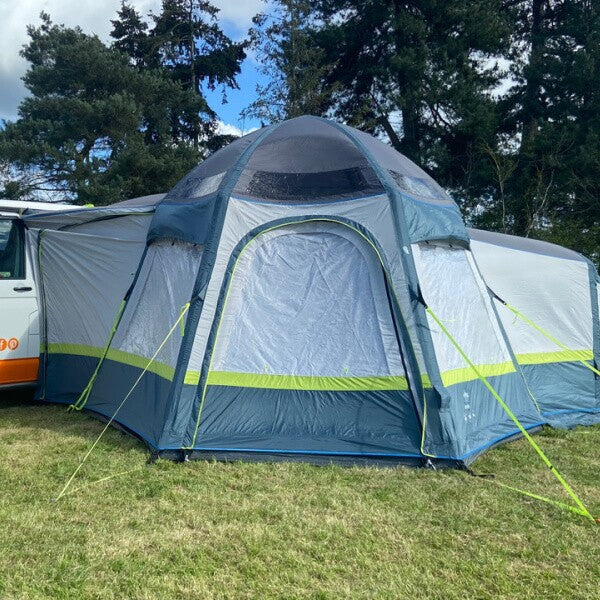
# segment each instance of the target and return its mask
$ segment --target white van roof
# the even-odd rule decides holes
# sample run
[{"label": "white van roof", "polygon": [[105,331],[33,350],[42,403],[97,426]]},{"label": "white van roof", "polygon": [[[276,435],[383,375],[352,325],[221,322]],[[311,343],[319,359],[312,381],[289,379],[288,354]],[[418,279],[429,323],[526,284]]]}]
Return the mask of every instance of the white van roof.
[{"label": "white van roof", "polygon": [[71,204],[46,202],[26,201],[0,199],[0,212],[5,213],[15,213],[22,214],[26,211],[49,211],[54,212],[72,210],[78,208],[82,208]]}]

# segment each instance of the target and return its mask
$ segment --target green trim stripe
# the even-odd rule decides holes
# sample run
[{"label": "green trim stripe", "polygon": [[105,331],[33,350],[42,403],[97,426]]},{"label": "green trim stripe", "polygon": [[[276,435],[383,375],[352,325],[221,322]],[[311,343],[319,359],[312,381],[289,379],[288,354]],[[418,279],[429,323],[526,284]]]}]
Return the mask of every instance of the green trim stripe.
[{"label": "green trim stripe", "polygon": [[[206,385],[274,389],[329,391],[366,391],[389,390],[408,390],[408,382],[404,376],[378,376],[354,377],[283,375],[210,371]],[[52,354],[68,354],[102,358],[104,350],[96,347],[78,344],[55,344],[48,344],[48,352]],[[146,367],[148,358],[115,349],[109,349],[105,358],[141,369]],[[462,368],[442,372],[442,380],[445,387],[476,379],[471,368]],[[494,376],[515,372],[512,362],[490,365],[478,365],[478,369],[486,376]],[[153,362],[147,370],[172,382],[175,369],[165,363]],[[199,371],[187,371],[184,380],[185,385],[197,385],[200,378]],[[429,377],[423,373],[422,383],[427,389],[432,387]]]},{"label": "green trim stripe", "polygon": [[363,391],[386,390],[408,390],[408,384],[406,378],[402,376],[337,377],[333,376],[311,376],[289,375],[261,374],[216,371],[210,371],[207,380],[207,385],[272,389],[327,391]]},{"label": "green trim stripe", "polygon": [[[334,376],[275,375],[274,374],[209,371],[206,386],[221,386],[274,389],[325,391],[366,391],[389,390],[409,390],[408,381],[404,376],[368,376],[364,377]],[[477,379],[470,367],[447,371],[442,373],[442,380],[445,387]],[[516,372],[512,361],[499,364],[485,365],[478,365],[479,371],[487,376],[496,376]],[[427,374],[421,374],[423,388],[431,388],[432,384]],[[194,383],[198,374],[191,371],[186,374],[186,382]]]},{"label": "green trim stripe", "polygon": [[198,371],[187,371],[184,378],[184,384],[189,385],[198,385],[200,378],[200,372]]},{"label": "green trim stripe", "polygon": [[527,353],[521,354],[517,354],[516,358],[519,364],[527,365],[544,364],[559,362],[571,362],[590,361],[594,358],[592,349],[588,350],[564,350],[552,352]]},{"label": "green trim stripe", "polygon": [[[273,389],[328,391],[353,391],[408,390],[408,382],[404,376],[379,376],[353,377],[286,375],[263,374],[216,371],[210,371],[205,385]],[[86,345],[53,343],[48,345],[48,354],[67,354],[92,357],[100,359],[104,353],[104,349]],[[149,358],[110,348],[106,355],[107,359],[141,369],[146,367]],[[463,368],[442,372],[442,380],[445,387],[476,379],[471,368]],[[490,365],[477,365],[478,369],[486,376],[502,375],[516,371],[511,362]],[[154,361],[147,370],[169,381],[173,380],[175,369],[169,365]],[[190,370],[185,373],[184,385],[198,385],[200,377],[200,372]],[[431,388],[432,384],[427,374],[422,374],[422,383],[425,388]]]},{"label": "green trim stripe", "polygon": [[[141,369],[145,369],[167,380],[172,381],[175,369],[167,364],[161,363],[154,361],[151,365],[147,367],[149,358],[129,353],[121,350],[113,349],[109,349],[106,355],[107,359],[118,362]],[[100,359],[104,354],[104,349],[86,345],[78,344],[68,344],[54,343],[48,345],[48,352],[54,354],[67,354],[92,357]]]},{"label": "green trim stripe", "polygon": [[[445,371],[441,373],[442,382],[446,387],[469,381],[479,379],[471,367],[466,367]],[[476,365],[480,374],[486,377],[497,376],[515,372],[515,368],[512,362],[503,362],[505,363]]]}]

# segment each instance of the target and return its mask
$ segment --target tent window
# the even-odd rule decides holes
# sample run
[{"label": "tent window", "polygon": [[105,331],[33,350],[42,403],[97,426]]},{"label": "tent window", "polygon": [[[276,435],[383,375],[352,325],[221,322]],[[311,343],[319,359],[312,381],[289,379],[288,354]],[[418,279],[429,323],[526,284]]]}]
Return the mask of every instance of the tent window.
[{"label": "tent window", "polygon": [[[180,314],[182,307],[191,297],[192,289],[201,260],[203,247],[183,242],[173,242],[169,240],[161,240],[150,245],[135,287],[113,343],[113,347],[133,355],[149,358],[162,343],[170,328]],[[155,361],[175,368],[182,339],[181,335],[170,335]]]},{"label": "tent window", "polygon": [[413,177],[390,170],[389,172],[394,180],[401,189],[411,195],[430,200],[445,200],[442,194],[429,182],[426,179],[422,178]]},{"label": "tent window", "polygon": [[282,201],[309,201],[325,197],[330,198],[374,193],[380,191],[378,182],[374,182],[372,178],[360,168],[349,168],[339,170],[302,173],[289,173],[258,171],[253,173],[250,180],[245,189],[239,189],[241,193],[254,198],[268,199]]},{"label": "tent window", "polygon": [[[480,365],[503,365],[508,362],[507,368],[512,370],[512,362],[479,274],[475,272],[470,260],[470,253],[464,249],[432,244],[413,245],[416,266],[422,291],[427,302],[437,314],[447,325],[452,334],[474,363]],[[452,343],[429,318],[429,324],[439,365],[444,379],[444,372],[463,368],[469,377],[475,377]]]},{"label": "tent window", "polygon": [[0,219],[0,279],[23,279],[25,276],[25,258],[23,229],[20,223],[15,219]]}]

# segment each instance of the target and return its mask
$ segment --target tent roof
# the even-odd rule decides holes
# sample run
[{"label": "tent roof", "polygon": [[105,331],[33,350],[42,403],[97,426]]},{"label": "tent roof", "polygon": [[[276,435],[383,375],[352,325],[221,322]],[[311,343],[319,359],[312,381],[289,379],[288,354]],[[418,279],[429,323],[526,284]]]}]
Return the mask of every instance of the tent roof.
[{"label": "tent roof", "polygon": [[470,228],[468,231],[471,239],[477,241],[502,247],[526,252],[535,253],[558,258],[587,262],[589,261],[582,255],[570,249],[549,242],[499,233],[475,229]]},{"label": "tent roof", "polygon": [[164,198],[165,194],[154,194],[128,200],[110,205],[97,207],[88,207],[74,206],[72,210],[57,212],[29,211],[22,216],[28,227],[38,229],[59,229],[91,222],[134,214],[147,213],[154,213],[157,204]]},{"label": "tent roof", "polygon": [[164,193],[155,194],[147,195],[123,201],[110,205],[112,207],[137,207],[142,206],[146,207],[151,206],[155,206],[167,195]]},{"label": "tent roof", "polygon": [[[237,179],[232,196],[279,203],[305,203],[330,202],[342,198],[361,197],[384,193],[384,188],[369,162],[367,154],[371,155],[382,169],[388,172],[402,190],[424,202],[439,205],[454,205],[453,201],[431,177],[407,158],[376,138],[350,127],[312,116],[302,116],[252,132],[217,152],[204,161],[183,178],[166,196],[164,203],[193,202],[215,193],[229,172]],[[241,155],[258,141],[246,164]]]},{"label": "tent roof", "polygon": [[459,208],[443,189],[426,173],[403,155],[376,138],[353,128],[315,116],[302,116],[257,130],[233,142],[208,158],[190,172],[169,192],[158,206],[149,233],[149,239],[168,238],[203,244],[207,238],[208,231],[223,222],[225,207],[230,198],[251,202],[295,206],[300,211],[311,211],[310,206],[323,205],[345,200],[361,200],[376,196],[389,197],[395,206],[403,205],[399,213],[407,230],[406,242],[440,239],[449,239],[467,245],[468,237]]}]

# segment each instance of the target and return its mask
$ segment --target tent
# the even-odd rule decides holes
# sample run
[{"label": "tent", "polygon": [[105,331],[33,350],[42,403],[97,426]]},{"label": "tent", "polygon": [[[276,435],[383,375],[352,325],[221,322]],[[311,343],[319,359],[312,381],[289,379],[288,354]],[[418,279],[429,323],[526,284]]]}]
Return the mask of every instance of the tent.
[{"label": "tent", "polygon": [[[97,208],[76,207],[66,212],[41,212],[29,211],[22,217],[29,230],[28,240],[32,256],[38,257],[33,263],[39,269],[36,278],[38,284],[42,334],[39,379],[36,395],[40,399],[78,397],[94,372],[121,301],[132,281],[146,244],[146,236],[157,204],[165,194],[156,194]],[[61,371],[56,378],[53,373],[63,364],[57,364],[54,357],[78,352],[82,358],[75,369],[64,376]],[[51,386],[46,395],[47,381]]]},{"label": "tent", "polygon": [[[486,378],[526,430],[538,428],[560,409],[592,420],[600,417],[595,378],[579,363],[564,367],[566,396],[545,386],[543,371],[552,362],[522,360],[531,339],[505,315],[488,286],[509,297],[527,311],[542,296],[550,308],[558,288],[539,274],[538,285],[522,286],[518,274],[506,271],[504,253],[514,250],[505,239],[467,231],[456,203],[423,170],[382,142],[355,129],[316,117],[301,117],[249,133],[203,161],[158,202],[133,241],[111,212],[138,208],[122,207],[68,231],[47,229],[41,219],[34,226],[40,229],[40,277],[43,282],[46,331],[39,398],[85,409],[114,420],[144,440],[158,454],[168,456],[423,464],[466,465],[487,449],[521,432],[483,383]],[[598,312],[594,271],[585,260],[533,250],[525,244],[520,249],[535,270],[544,256],[544,267],[579,287],[560,301],[562,309],[538,315],[548,327],[558,318],[564,320],[564,340],[585,362],[598,358]],[[569,308],[583,286],[585,265],[588,279],[586,313]],[[553,356],[561,366],[574,356]],[[547,352],[540,339],[533,352]]]},{"label": "tent", "polygon": [[[598,316],[597,272],[592,262],[574,251],[546,242],[470,229],[471,249],[484,279],[495,295],[496,308],[530,392],[545,420],[557,427],[598,423],[600,412],[600,381],[594,372],[586,367],[586,363],[596,364],[600,345],[600,322]],[[516,315],[505,304],[514,307],[536,325],[537,329]]]}]

